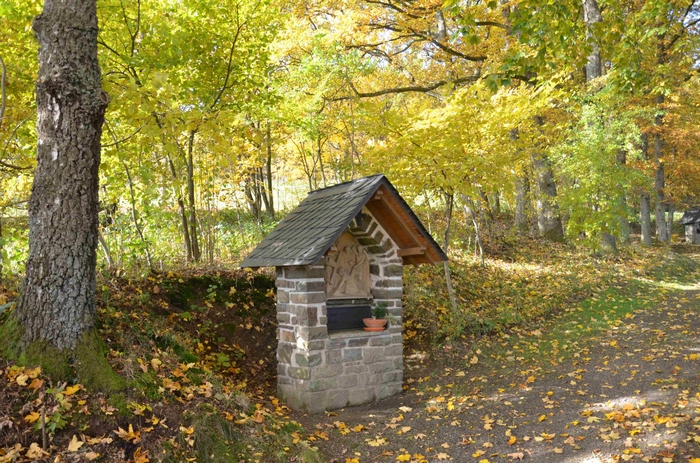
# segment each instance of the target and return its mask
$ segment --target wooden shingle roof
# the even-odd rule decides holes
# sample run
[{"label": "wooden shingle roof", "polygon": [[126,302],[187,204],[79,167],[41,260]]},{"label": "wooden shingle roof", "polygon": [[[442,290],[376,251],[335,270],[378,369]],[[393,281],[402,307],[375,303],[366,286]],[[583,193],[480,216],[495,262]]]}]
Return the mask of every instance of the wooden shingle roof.
[{"label": "wooden shingle roof", "polygon": [[276,228],[243,260],[240,267],[290,266],[316,263],[328,250],[348,226],[353,219],[365,206],[400,248],[399,254],[406,264],[435,263],[445,261],[447,257],[397,191],[384,175],[378,174],[310,192],[304,200],[278,224]]},{"label": "wooden shingle roof", "polygon": [[700,222],[700,209],[695,208],[693,209],[686,210],[679,222],[682,225],[688,225]]}]

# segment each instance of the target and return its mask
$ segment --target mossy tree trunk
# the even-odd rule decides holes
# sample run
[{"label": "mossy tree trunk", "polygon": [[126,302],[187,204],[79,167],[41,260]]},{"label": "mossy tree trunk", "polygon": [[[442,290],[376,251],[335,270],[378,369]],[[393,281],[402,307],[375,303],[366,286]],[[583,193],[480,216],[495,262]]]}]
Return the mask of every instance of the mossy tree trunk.
[{"label": "mossy tree trunk", "polygon": [[98,239],[98,169],[100,161],[100,140],[108,96],[102,91],[97,56],[97,29],[96,0],[45,0],[43,11],[34,21],[33,27],[39,43],[39,72],[36,86],[37,108],[37,163],[29,206],[30,244],[24,286],[16,310],[16,316],[23,329],[25,346],[39,341],[61,351],[75,349],[82,335],[94,326],[96,250]]}]

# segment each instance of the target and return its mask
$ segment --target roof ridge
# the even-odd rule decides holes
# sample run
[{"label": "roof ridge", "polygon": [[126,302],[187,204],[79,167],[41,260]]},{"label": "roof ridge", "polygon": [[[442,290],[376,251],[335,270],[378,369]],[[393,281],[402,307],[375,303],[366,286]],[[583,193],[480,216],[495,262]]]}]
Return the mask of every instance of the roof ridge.
[{"label": "roof ridge", "polygon": [[339,183],[333,185],[318,189],[310,191],[308,195],[315,193],[324,191],[338,187],[344,186],[352,183],[377,177],[385,177],[383,173],[374,174],[369,176],[362,177],[355,179]]}]

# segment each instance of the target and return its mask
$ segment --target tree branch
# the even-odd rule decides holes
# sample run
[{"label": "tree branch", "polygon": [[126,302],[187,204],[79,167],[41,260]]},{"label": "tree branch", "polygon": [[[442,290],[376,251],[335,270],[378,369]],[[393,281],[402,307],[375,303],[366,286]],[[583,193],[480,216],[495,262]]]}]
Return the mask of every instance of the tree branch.
[{"label": "tree branch", "polygon": [[359,98],[370,98],[389,94],[408,93],[412,92],[417,93],[427,93],[440,87],[452,83],[457,85],[469,82],[476,82],[480,77],[478,74],[473,76],[466,76],[450,80],[443,80],[422,86],[418,85],[414,86],[398,87],[385,89],[372,92],[359,92],[352,83],[349,83],[355,95],[348,95],[331,98],[327,98],[327,101],[341,101]]},{"label": "tree branch", "polygon": [[0,55],[0,65],[2,68],[2,73],[0,83],[1,92],[0,109],[0,128],[2,125],[3,120],[6,107],[6,67],[4,61]]}]

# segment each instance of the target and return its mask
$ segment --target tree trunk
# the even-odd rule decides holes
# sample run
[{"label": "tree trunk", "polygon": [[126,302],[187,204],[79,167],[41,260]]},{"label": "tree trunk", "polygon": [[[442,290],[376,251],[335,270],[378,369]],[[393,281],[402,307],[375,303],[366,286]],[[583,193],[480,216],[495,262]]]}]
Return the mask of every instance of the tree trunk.
[{"label": "tree trunk", "polygon": [[[445,193],[446,205],[446,228],[444,236],[444,242],[443,249],[446,255],[447,254],[450,242],[450,234],[452,215],[453,217],[454,193]],[[453,311],[456,314],[458,310],[456,295],[451,280],[451,272],[449,266],[449,260],[443,261],[446,280],[446,284]]]},{"label": "tree trunk", "polygon": [[[591,47],[591,52],[588,57],[585,67],[586,77],[586,81],[590,82],[602,76],[602,66],[599,46],[593,31],[596,24],[602,22],[602,16],[598,4],[596,0],[583,0],[584,21],[586,24],[586,37]],[[616,237],[607,231],[601,231],[601,247],[604,253],[608,253],[617,254]],[[607,223],[603,227],[610,227]]]},{"label": "tree trunk", "polygon": [[[618,217],[620,229],[620,241],[623,243],[630,243],[630,225],[627,216],[628,210],[627,199],[624,195],[620,200],[620,210],[623,211]],[[626,165],[627,153],[623,150],[619,150],[617,156],[617,160],[618,164],[622,165]]]},{"label": "tree trunk", "polygon": [[656,204],[655,213],[657,242],[666,242],[668,236],[666,220],[665,193],[664,195],[665,180],[664,167],[663,161],[660,160],[660,145],[661,143],[659,135],[655,135],[655,155],[656,159],[655,182]]},{"label": "tree trunk", "polygon": [[[189,227],[185,205],[180,187],[176,185],[176,191],[178,210],[180,215],[183,234],[184,245],[186,253],[186,262],[191,262],[193,258],[192,255],[192,250],[189,232]],[[171,157],[168,155],[167,157],[170,170],[174,180],[179,184],[179,178]]]},{"label": "tree trunk", "polygon": [[651,229],[650,204],[650,197],[647,193],[642,193],[640,199],[640,211],[641,233],[641,241],[643,245],[648,246],[652,245]]},{"label": "tree trunk", "polygon": [[98,232],[98,237],[99,243],[102,249],[109,268],[111,269],[114,265],[114,261],[113,261],[109,247],[106,242],[103,235],[99,229]]},{"label": "tree trunk", "polygon": [[519,231],[527,230],[528,226],[530,197],[529,199],[530,186],[527,174],[523,174],[516,177],[516,202],[514,224]]},{"label": "tree trunk", "polygon": [[97,17],[95,0],[45,0],[43,12],[34,19],[33,27],[39,43],[39,70],[36,88],[37,108],[37,163],[29,205],[29,253],[23,290],[15,312],[25,332],[24,342],[45,341],[59,350],[72,350],[83,333],[95,325],[96,249],[98,241],[98,170],[100,162],[100,140],[108,96],[102,91],[97,53]]},{"label": "tree trunk", "polygon": [[144,247],[147,263],[150,270],[153,270],[153,266],[148,244],[144,236],[141,226],[140,226],[137,212],[133,182],[130,172],[126,163],[122,162],[127,178],[129,186],[130,198],[131,212],[132,220],[142,243]]},{"label": "tree trunk", "polygon": [[560,242],[564,241],[564,235],[563,228],[556,200],[557,192],[552,169],[548,159],[543,154],[539,154],[532,157],[533,164],[537,177],[539,189],[538,210],[538,226],[540,234],[546,239],[552,241]]},{"label": "tree trunk", "polygon": [[268,199],[268,207],[267,211],[271,219],[274,220],[275,216],[274,200],[273,195],[272,165],[272,145],[271,130],[269,120],[267,123],[267,160],[266,164],[267,178],[266,188]]},{"label": "tree trunk", "polygon": [[672,241],[673,227],[675,208],[675,205],[671,203],[669,204],[668,205],[668,209],[667,232],[667,242],[670,244]]},{"label": "tree trunk", "polygon": [[195,197],[194,172],[193,153],[196,131],[194,130],[190,132],[188,148],[187,167],[187,184],[188,196],[190,236],[192,261],[196,262],[200,262],[201,258],[201,253],[199,245],[198,232],[198,228]]}]

